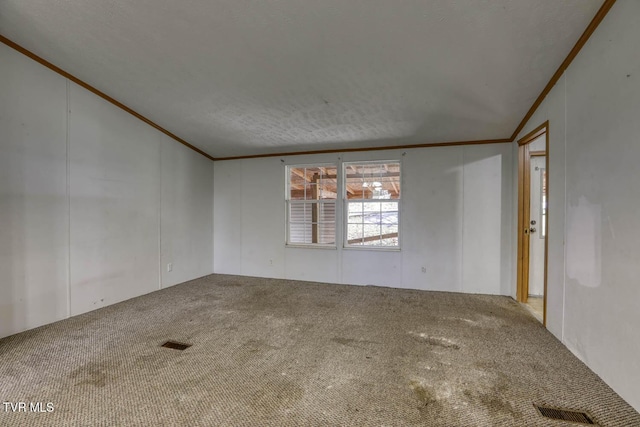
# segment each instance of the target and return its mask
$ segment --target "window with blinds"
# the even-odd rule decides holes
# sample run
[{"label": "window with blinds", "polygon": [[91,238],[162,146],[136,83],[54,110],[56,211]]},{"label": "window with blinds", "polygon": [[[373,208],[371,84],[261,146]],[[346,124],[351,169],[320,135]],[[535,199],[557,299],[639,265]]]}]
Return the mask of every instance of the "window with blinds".
[{"label": "window with blinds", "polygon": [[293,166],[287,166],[287,244],[292,245],[335,246],[336,240],[336,207],[338,178],[337,173],[337,167],[334,163],[325,165]]}]

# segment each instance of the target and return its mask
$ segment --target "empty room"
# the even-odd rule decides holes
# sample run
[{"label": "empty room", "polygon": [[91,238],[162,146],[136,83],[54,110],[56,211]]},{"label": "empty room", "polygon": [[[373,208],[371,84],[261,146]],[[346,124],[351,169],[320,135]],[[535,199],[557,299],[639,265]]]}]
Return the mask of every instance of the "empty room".
[{"label": "empty room", "polygon": [[640,2],[636,0],[341,0],[83,1],[5,0],[0,2],[0,426],[640,426],[640,81]]}]

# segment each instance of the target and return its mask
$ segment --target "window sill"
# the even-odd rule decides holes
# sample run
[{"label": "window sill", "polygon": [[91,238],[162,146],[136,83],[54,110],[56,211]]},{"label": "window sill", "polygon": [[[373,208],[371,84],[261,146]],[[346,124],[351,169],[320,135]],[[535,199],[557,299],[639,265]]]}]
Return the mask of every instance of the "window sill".
[{"label": "window sill", "polygon": [[344,246],[343,249],[345,250],[368,251],[372,251],[393,252],[400,252],[402,248],[398,247],[385,247],[365,246]]},{"label": "window sill", "polygon": [[337,246],[335,245],[310,244],[285,244],[285,248],[298,249],[314,249],[333,250],[337,250]]}]

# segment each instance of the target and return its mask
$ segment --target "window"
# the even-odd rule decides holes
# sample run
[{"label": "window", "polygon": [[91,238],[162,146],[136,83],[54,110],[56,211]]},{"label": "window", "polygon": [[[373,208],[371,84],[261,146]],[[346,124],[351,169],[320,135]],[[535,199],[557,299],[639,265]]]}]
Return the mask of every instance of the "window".
[{"label": "window", "polygon": [[288,224],[287,231],[287,245],[302,245],[335,246],[336,237],[337,165],[293,166],[287,166],[287,220]]},{"label": "window", "polygon": [[399,247],[399,224],[400,180],[400,162],[373,162],[345,163],[343,170],[344,194],[346,217],[345,247]]}]

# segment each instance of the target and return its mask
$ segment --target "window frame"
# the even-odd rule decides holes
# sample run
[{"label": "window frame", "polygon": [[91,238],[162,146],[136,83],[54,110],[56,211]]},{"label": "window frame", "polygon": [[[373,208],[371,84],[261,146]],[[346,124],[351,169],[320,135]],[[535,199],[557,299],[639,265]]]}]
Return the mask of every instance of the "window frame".
[{"label": "window frame", "polygon": [[[391,160],[375,160],[361,161],[355,160],[342,162],[342,166],[340,169],[342,176],[340,180],[341,187],[341,195],[340,199],[342,204],[343,224],[343,249],[350,250],[398,251],[402,249],[402,234],[401,230],[402,220],[403,181],[402,178],[403,164],[402,159],[393,159]],[[385,199],[347,199],[347,166],[355,165],[388,164],[396,162],[399,166],[399,174],[400,190],[398,199],[393,199],[393,203],[397,203],[398,227],[398,244],[394,246],[358,245],[348,243],[349,238],[348,234],[349,216],[349,203],[354,202],[361,203],[372,202]]]},{"label": "window frame", "polygon": [[[285,164],[285,247],[295,248],[337,249],[338,235],[338,224],[340,220],[338,214],[339,210],[340,190],[340,164],[337,162],[323,162],[319,163],[293,164]],[[292,204],[302,205],[325,204],[333,204],[335,212],[334,229],[334,243],[293,243],[290,241],[291,235],[291,222],[290,213]],[[291,200],[291,170],[297,168],[322,168],[324,167],[335,168],[336,172],[336,199],[301,200]]]}]

